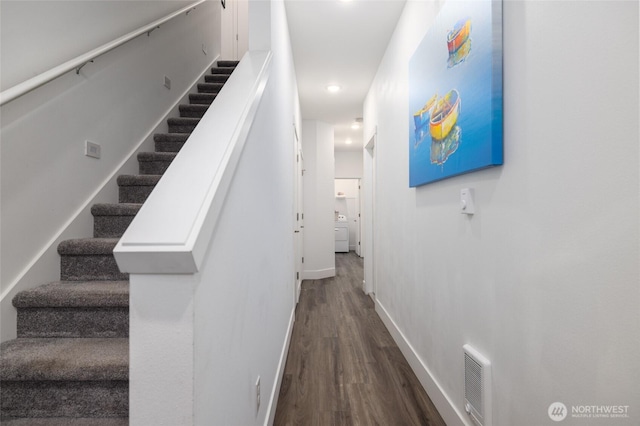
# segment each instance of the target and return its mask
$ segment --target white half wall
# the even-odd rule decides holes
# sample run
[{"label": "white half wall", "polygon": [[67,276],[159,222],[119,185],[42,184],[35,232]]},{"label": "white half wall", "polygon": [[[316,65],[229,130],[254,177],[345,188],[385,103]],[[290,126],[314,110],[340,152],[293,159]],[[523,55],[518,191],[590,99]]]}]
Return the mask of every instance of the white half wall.
[{"label": "white half wall", "polygon": [[[200,283],[195,292],[195,425],[263,425],[275,411],[281,378],[284,369],[283,352],[286,360],[287,344],[293,323],[295,273],[293,237],[294,219],[292,214],[294,162],[292,156],[293,132],[292,117],[299,116],[296,104],[292,101],[297,92],[287,28],[279,2],[272,2],[271,7],[271,21],[273,58],[270,78],[231,185],[204,264],[197,276]],[[259,376],[261,383],[261,404],[257,409],[255,384]]]},{"label": "white half wall", "polygon": [[361,151],[335,151],[335,178],[361,178],[363,175],[363,157]]},{"label": "white half wall", "polygon": [[[131,425],[267,425],[273,422],[294,319],[295,305],[294,217],[293,213],[295,168],[293,122],[300,123],[299,103],[288,30],[283,2],[267,2],[272,56],[269,77],[236,168],[215,226],[206,236],[210,241],[197,274],[131,274],[131,317],[132,339],[130,349],[135,382],[131,383],[130,420]],[[253,64],[246,55],[237,72]],[[218,112],[223,116],[231,110],[223,102]],[[256,383],[259,378],[261,393],[259,405],[256,393]],[[152,285],[156,280],[160,287],[157,299]],[[232,97],[221,94],[216,101],[228,101]],[[228,121],[233,124],[239,117],[230,116]],[[233,90],[232,76],[226,89]],[[250,52],[260,56],[265,52]],[[240,72],[236,77],[248,74]]]},{"label": "white half wall", "polygon": [[[553,423],[547,413],[552,402],[563,402],[571,413],[572,406],[605,405],[628,406],[627,418],[566,418],[562,425],[636,425],[640,423],[640,308],[640,174],[638,2],[621,1],[566,2],[504,1],[504,166],[440,181],[413,189],[409,188],[408,165],[409,134],[408,63],[415,48],[428,30],[443,2],[408,1],[364,104],[365,141],[376,131],[375,266],[378,308],[425,385],[448,425],[471,424],[464,410],[463,344],[470,344],[492,362],[493,426],[535,426]],[[470,217],[460,214],[459,200],[461,188],[474,188],[476,214]]]},{"label": "white half wall", "polygon": [[302,123],[301,137],[304,156],[304,165],[305,169],[304,180],[304,252],[303,279],[320,279],[335,276],[335,257],[334,212],[335,197],[334,192],[334,172],[333,127],[325,123],[305,119]]},{"label": "white half wall", "polygon": [[[114,181],[116,173],[137,173],[137,161],[130,157],[139,149],[153,151],[152,131],[167,131],[163,119],[217,57],[220,49],[220,30],[215,24],[220,21],[220,2],[206,2],[188,15],[181,15],[147,35],[143,35],[87,64],[77,76],[74,71],[1,107],[0,112],[2,121],[0,153],[1,217],[0,281],[3,341],[15,335],[15,313],[10,300],[17,291],[59,279],[59,257],[55,248],[61,239],[92,236],[93,219],[89,211],[91,204],[97,202],[117,202],[117,186]],[[15,83],[107,42],[184,6],[185,2],[136,1],[132,2],[82,2],[49,1],[45,2],[2,2],[2,86]],[[84,156],[85,140],[100,144],[103,152],[100,160]],[[55,31],[47,25],[39,26],[32,22],[47,21],[55,24]],[[171,78],[171,91],[164,87],[164,76]],[[27,53],[44,51],[43,57]],[[47,58],[51,51],[57,54],[52,58]]]}]

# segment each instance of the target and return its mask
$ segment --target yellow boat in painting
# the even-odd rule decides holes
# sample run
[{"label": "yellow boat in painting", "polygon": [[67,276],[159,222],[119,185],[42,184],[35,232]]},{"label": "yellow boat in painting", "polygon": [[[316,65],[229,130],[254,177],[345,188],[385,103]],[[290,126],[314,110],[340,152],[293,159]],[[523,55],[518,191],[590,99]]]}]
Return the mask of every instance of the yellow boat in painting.
[{"label": "yellow boat in painting", "polygon": [[425,124],[429,123],[431,118],[430,111],[432,108],[438,97],[437,93],[431,97],[426,103],[423,108],[414,114],[414,122],[416,131],[419,131]]},{"label": "yellow boat in painting", "polygon": [[437,140],[441,140],[445,139],[457,123],[460,107],[460,97],[458,91],[453,89],[443,97],[438,99],[431,113],[430,124],[430,132],[433,139]]}]

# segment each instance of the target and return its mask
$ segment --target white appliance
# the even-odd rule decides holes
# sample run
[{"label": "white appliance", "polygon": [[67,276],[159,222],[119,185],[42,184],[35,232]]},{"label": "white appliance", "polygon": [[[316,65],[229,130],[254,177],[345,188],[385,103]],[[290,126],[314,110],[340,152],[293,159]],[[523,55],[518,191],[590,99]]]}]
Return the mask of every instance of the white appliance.
[{"label": "white appliance", "polygon": [[349,225],[345,217],[345,220],[340,220],[335,222],[335,252],[349,252]]}]

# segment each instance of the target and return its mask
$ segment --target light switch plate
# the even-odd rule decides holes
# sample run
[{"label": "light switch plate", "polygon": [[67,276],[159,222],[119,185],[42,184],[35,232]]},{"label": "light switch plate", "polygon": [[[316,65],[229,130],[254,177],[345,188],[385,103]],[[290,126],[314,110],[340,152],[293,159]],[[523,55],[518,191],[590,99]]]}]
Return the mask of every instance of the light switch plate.
[{"label": "light switch plate", "polygon": [[85,140],[85,154],[86,156],[98,159],[101,157],[101,147],[99,144],[91,142],[87,140],[86,142]]},{"label": "light switch plate", "polygon": [[462,188],[460,195],[460,214],[466,214],[471,215],[475,213],[475,207],[473,193],[473,189],[469,188]]}]

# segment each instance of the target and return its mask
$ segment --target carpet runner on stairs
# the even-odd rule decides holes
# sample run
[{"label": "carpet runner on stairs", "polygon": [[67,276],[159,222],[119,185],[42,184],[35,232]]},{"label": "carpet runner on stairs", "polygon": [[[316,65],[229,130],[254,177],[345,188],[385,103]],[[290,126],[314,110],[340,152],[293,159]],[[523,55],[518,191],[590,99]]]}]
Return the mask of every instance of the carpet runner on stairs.
[{"label": "carpet runner on stairs", "polygon": [[168,133],[154,135],[155,151],[138,154],[139,174],[118,176],[119,200],[118,204],[95,204],[91,210],[94,220],[94,237],[63,241],[58,246],[61,262],[60,280],[17,294],[12,301],[17,311],[17,339],[0,344],[0,421],[6,426],[119,426],[128,424],[129,364],[129,290],[128,275],[120,272],[113,256],[114,247],[170,164],[237,65],[237,61],[219,61],[198,87],[198,93],[189,95],[189,105],[179,105],[180,117],[168,119]]}]

